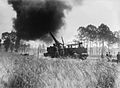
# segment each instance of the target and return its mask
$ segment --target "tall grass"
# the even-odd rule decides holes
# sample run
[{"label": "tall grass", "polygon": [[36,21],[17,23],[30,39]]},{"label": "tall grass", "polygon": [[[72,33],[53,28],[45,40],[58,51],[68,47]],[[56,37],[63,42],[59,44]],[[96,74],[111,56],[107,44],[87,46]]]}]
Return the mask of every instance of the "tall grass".
[{"label": "tall grass", "polygon": [[6,88],[119,88],[117,84],[118,82],[117,80],[116,82],[117,76],[117,69],[115,64],[110,63],[103,61],[99,60],[101,59],[95,60],[85,60],[83,61],[69,58],[69,57],[65,59],[55,58],[47,58],[43,57],[39,58],[35,58],[31,56],[27,57],[22,56],[18,55],[12,55],[11,58],[13,60],[14,64],[12,71],[11,71],[12,73],[8,78],[7,84],[3,86],[6,86]]}]

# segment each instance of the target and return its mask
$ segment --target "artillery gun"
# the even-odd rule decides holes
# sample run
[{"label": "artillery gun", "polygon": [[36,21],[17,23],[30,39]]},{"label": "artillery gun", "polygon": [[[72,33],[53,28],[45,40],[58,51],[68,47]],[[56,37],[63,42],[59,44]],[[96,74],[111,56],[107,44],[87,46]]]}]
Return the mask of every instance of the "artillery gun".
[{"label": "artillery gun", "polygon": [[54,42],[53,46],[47,47],[47,51],[48,52],[44,53],[45,58],[46,57],[48,56],[54,58],[55,57],[56,58],[63,57],[67,57],[70,56],[68,57],[78,58],[83,60],[87,59],[88,55],[87,50],[88,49],[84,47],[83,48],[82,43],[74,44],[70,44],[64,45],[64,42],[62,37],[63,44],[58,41],[50,31],[50,34],[53,39],[55,43]]}]

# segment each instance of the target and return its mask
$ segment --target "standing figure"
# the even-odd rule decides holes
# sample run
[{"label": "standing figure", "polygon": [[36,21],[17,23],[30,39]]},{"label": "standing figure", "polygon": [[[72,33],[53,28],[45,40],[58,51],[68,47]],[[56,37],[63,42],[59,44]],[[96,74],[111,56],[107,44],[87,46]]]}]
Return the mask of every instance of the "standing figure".
[{"label": "standing figure", "polygon": [[11,39],[7,38],[6,39],[4,42],[5,51],[7,52],[9,48],[10,44],[10,40]]},{"label": "standing figure", "polygon": [[1,45],[2,40],[0,38],[0,51],[2,49],[1,47],[2,43]]},{"label": "standing figure", "polygon": [[10,42],[10,46],[9,44],[10,50],[12,52],[13,52],[15,43],[11,38]]},{"label": "standing figure", "polygon": [[55,44],[53,44],[55,53],[55,57],[59,57],[59,50],[57,45]]},{"label": "standing figure", "polygon": [[64,46],[62,45],[60,45],[59,50],[60,56],[64,56]]},{"label": "standing figure", "polygon": [[120,52],[118,52],[117,57],[117,63],[120,62]]},{"label": "standing figure", "polygon": [[108,60],[109,62],[111,59],[112,55],[109,53],[111,52],[107,53],[106,52],[106,57]]}]

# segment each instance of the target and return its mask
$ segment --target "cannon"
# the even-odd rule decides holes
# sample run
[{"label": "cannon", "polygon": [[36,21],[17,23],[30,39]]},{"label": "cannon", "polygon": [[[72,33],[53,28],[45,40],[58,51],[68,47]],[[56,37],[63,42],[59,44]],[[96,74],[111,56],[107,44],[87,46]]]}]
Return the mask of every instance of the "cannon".
[{"label": "cannon", "polygon": [[88,49],[82,46],[82,42],[81,42],[77,44],[69,44],[65,45],[62,37],[62,42],[64,43],[60,43],[54,36],[50,31],[50,34],[53,39],[55,43],[54,42],[53,46],[47,47],[47,52],[45,53],[44,54],[45,57],[49,57],[48,56],[52,58],[66,57],[70,56],[69,57],[82,59],[83,60],[87,59],[88,55],[87,50]]}]

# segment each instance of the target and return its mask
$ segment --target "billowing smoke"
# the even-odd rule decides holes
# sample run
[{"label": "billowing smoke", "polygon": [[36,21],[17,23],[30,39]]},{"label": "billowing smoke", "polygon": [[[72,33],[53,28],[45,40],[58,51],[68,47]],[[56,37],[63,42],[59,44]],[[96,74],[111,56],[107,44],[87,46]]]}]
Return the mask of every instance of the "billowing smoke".
[{"label": "billowing smoke", "polygon": [[30,40],[37,40],[35,39],[47,40],[47,41],[49,40],[49,36],[47,35],[49,32],[53,32],[51,33],[56,34],[60,28],[64,25],[64,20],[63,20],[65,16],[64,13],[65,10],[70,10],[71,7],[64,1],[62,0],[8,0],[9,4],[13,4],[12,5],[17,14],[17,16],[14,20],[14,27],[17,32],[17,36],[21,39]]}]

